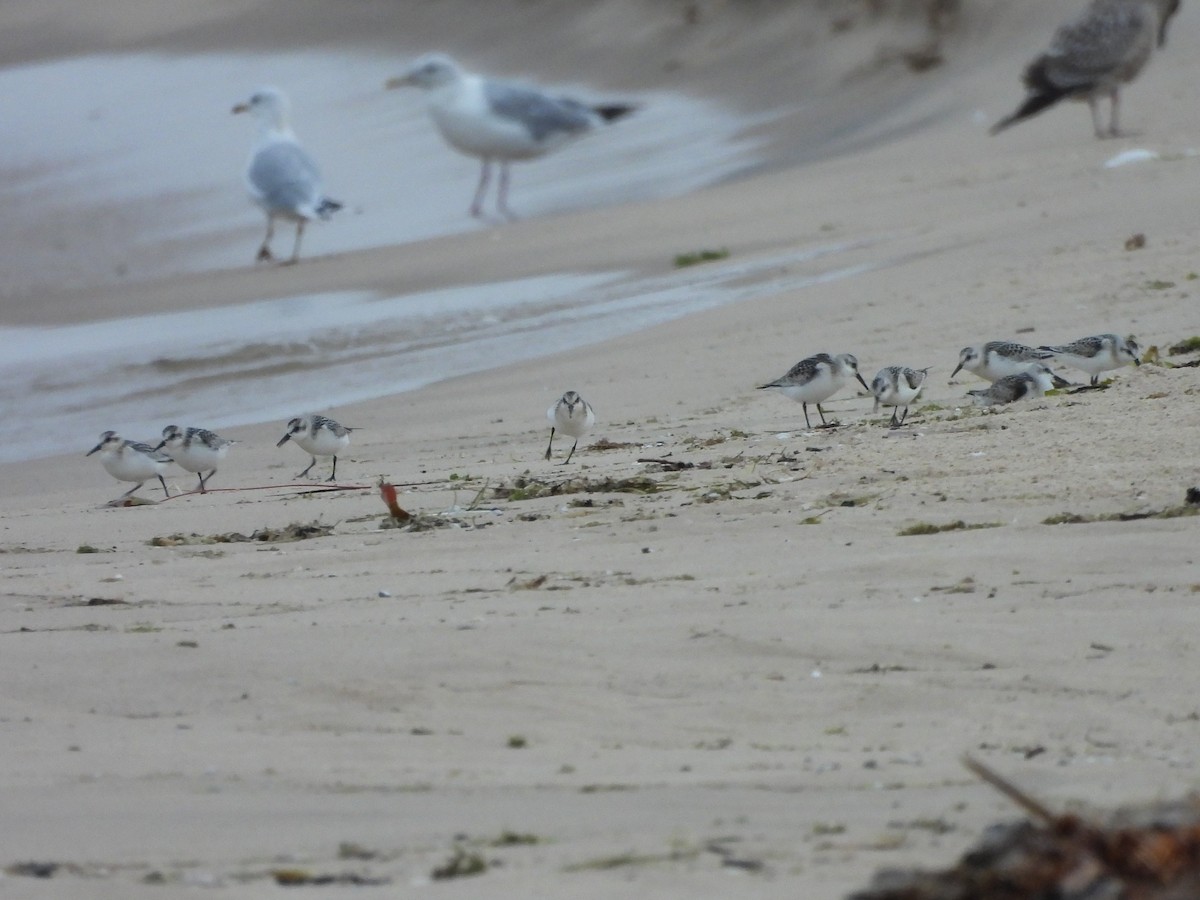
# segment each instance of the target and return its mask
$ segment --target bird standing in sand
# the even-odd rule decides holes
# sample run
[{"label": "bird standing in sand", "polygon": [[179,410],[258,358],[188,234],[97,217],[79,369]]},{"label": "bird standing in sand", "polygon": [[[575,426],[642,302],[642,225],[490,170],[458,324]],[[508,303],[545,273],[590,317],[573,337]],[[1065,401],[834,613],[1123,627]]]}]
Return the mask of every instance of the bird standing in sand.
[{"label": "bird standing in sand", "polygon": [[169,491],[162,476],[172,459],[169,455],[144,443],[123,439],[115,432],[110,430],[103,433],[98,444],[88,452],[87,457],[99,452],[101,462],[106,471],[117,480],[135,483],[133,487],[118,499],[129,497],[151,478],[158,478],[166,496],[170,497]]},{"label": "bird standing in sand", "polygon": [[388,80],[386,88],[413,86],[426,90],[428,110],[443,138],[456,150],[482,160],[481,175],[469,214],[481,218],[483,200],[490,181],[492,161],[499,161],[498,210],[507,220],[515,218],[507,204],[510,162],[538,158],[599,127],[631,113],[636,106],[618,103],[591,105],[569,97],[556,97],[531,87],[495,80],[464,71],[450,56],[434,53],[420,57],[404,75]]},{"label": "bird standing in sand", "polygon": [[549,442],[545,454],[547,461],[551,458],[552,445],[556,430],[576,439],[563,464],[568,464],[575,451],[579,439],[591,429],[596,421],[592,407],[575,391],[571,390],[566,392],[556,403],[547,409],[546,415],[552,426]]},{"label": "bird standing in sand", "polygon": [[820,416],[823,427],[828,425],[825,419],[821,403],[839,390],[851,376],[857,379],[867,391],[871,390],[858,372],[858,361],[854,355],[846,353],[833,356],[827,353],[820,353],[800,361],[781,377],[767,384],[761,385],[759,389],[775,389],[788,398],[801,403],[807,428],[811,429],[807,408],[808,403],[814,403]]},{"label": "bird standing in sand", "polygon": [[167,425],[162,432],[163,441],[154,448],[156,452],[166,448],[172,458],[181,468],[198,475],[200,493],[207,493],[207,481],[216,473],[218,465],[236,442],[221,437],[207,429],[190,427],[184,428],[174,425]]},{"label": "bird standing in sand", "polygon": [[[1064,99],[1083,100],[1089,104],[1096,136],[1102,138],[1119,136],[1118,111],[1120,86],[1133,80],[1147,63],[1155,48],[1164,46],[1170,17],[1178,11],[1181,0],[1093,0],[1081,15],[1058,29],[1048,50],[1028,64],[1023,77],[1028,96],[1015,112],[995,124],[991,130],[993,134],[1034,115]],[[1106,95],[1110,100],[1111,112],[1107,129],[1102,124],[1098,101]]]},{"label": "bird standing in sand", "polygon": [[259,120],[260,138],[253,151],[245,174],[247,187],[252,201],[263,209],[267,217],[267,233],[256,257],[259,262],[273,259],[270,246],[277,217],[296,223],[296,238],[289,264],[297,262],[305,223],[314,219],[326,220],[343,205],[323,195],[319,171],[314,161],[300,145],[288,122],[289,104],[285,95],[275,88],[262,88],[246,102],[233,107],[232,113],[251,113]]},{"label": "bird standing in sand", "polygon": [[[929,367],[917,370],[902,366],[889,366],[880,370],[872,381],[870,389],[875,398],[873,413],[877,413],[881,405],[893,407],[889,425],[893,428],[900,428],[908,416],[909,405],[917,399],[926,382]],[[903,413],[897,419],[897,410],[903,406]]]},{"label": "bird standing in sand", "polygon": [[1097,386],[1101,373],[1131,364],[1139,366],[1141,362],[1139,345],[1132,334],[1123,338],[1115,334],[1103,334],[1082,338],[1065,345],[1039,347],[1059,362],[1087,372],[1091,377],[1090,385]]},{"label": "bird standing in sand", "polygon": [[328,481],[335,481],[338,454],[350,444],[350,434],[354,429],[346,427],[333,420],[321,415],[294,417],[288,422],[287,431],[277,443],[279,448],[291,439],[312,457],[310,464],[295,477],[305,477],[316,464],[318,456],[332,456],[332,469]]}]

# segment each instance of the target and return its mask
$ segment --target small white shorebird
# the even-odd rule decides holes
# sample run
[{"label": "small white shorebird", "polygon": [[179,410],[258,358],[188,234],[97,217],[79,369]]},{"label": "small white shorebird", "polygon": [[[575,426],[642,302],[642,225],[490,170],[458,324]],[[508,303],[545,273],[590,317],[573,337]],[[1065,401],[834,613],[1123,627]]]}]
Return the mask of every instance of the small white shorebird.
[{"label": "small white shorebird", "polygon": [[291,439],[313,457],[309,465],[295,477],[305,477],[316,464],[318,456],[332,456],[333,460],[331,475],[327,480],[334,481],[336,476],[337,455],[349,445],[351,428],[346,427],[331,419],[318,415],[293,418],[289,421],[285,435],[277,442],[278,448]]},{"label": "small white shorebird", "polygon": [[979,345],[964,348],[960,351],[958,364],[951,374],[951,380],[960,371],[964,369],[988,381],[994,382],[1004,377],[1026,371],[1054,356],[1047,351],[1008,341],[992,341]]},{"label": "small white shorebird", "polygon": [[261,88],[249,100],[232,107],[233,114],[251,112],[259,122],[260,137],[252,152],[245,175],[247,186],[251,200],[263,209],[267,217],[267,233],[256,257],[259,262],[273,259],[270,247],[276,219],[284,219],[296,223],[296,239],[288,265],[298,261],[304,226],[313,219],[326,220],[343,205],[323,195],[319,169],[299,143],[289,124],[289,102],[282,92],[273,88]]},{"label": "small white shorebird", "polygon": [[443,138],[456,150],[482,160],[481,175],[469,214],[481,217],[483,200],[490,180],[492,160],[499,161],[498,210],[507,219],[515,218],[507,204],[510,162],[538,158],[601,126],[633,112],[637,106],[620,103],[592,105],[567,97],[552,96],[537,89],[492,79],[464,71],[451,57],[436,52],[419,57],[406,73],[385,83],[388,89],[411,86],[426,90],[427,109]]},{"label": "small white shorebird", "polygon": [[1082,338],[1066,345],[1040,347],[1062,363],[1091,374],[1091,386],[1097,386],[1100,373],[1130,365],[1141,365],[1140,349],[1133,335],[1123,338],[1115,334],[1105,334]]},{"label": "small white shorebird", "polygon": [[[1093,0],[1080,16],[1057,30],[1047,51],[1029,63],[1022,77],[1028,94],[1018,109],[991,128],[993,134],[1034,115],[1064,99],[1083,100],[1089,104],[1096,136],[1102,138],[1119,136],[1118,109],[1120,86],[1133,80],[1146,64],[1155,48],[1165,44],[1169,19],[1179,10],[1180,0]],[[1107,129],[1102,125],[1098,101],[1106,95],[1110,101],[1110,118]]]},{"label": "small white shorebird", "polygon": [[111,476],[120,481],[135,482],[135,486],[122,495],[120,499],[130,496],[152,477],[157,477],[162,485],[165,494],[169,499],[170,495],[162,475],[172,460],[170,456],[147,444],[123,439],[115,432],[110,430],[103,433],[99,443],[88,452],[88,456],[99,452],[102,465]]},{"label": "small white shorebird", "polygon": [[839,390],[851,376],[857,379],[867,391],[871,390],[859,373],[857,359],[851,354],[845,353],[834,356],[826,353],[821,353],[801,360],[784,375],[768,384],[762,385],[758,389],[776,389],[786,397],[802,404],[807,428],[811,429],[807,408],[808,403],[815,403],[823,426],[827,425],[821,403]]},{"label": "small white shorebird", "polygon": [[1048,390],[1069,386],[1069,382],[1059,376],[1044,364],[1037,364],[1028,370],[1004,377],[996,381],[987,389],[968,391],[977,406],[1001,405],[1015,402],[1022,399],[1041,398]]},{"label": "small white shorebird", "polygon": [[162,430],[163,441],[153,449],[157,451],[167,447],[171,457],[181,468],[198,475],[200,493],[206,493],[206,484],[216,472],[218,465],[226,456],[231,446],[238,442],[222,438],[210,430],[191,427],[184,429],[174,425],[169,425]]},{"label": "small white shorebird", "polygon": [[578,444],[578,440],[592,428],[595,422],[595,416],[592,408],[575,390],[566,391],[558,401],[547,409],[546,415],[551,424],[550,440],[545,453],[545,460],[551,459],[552,445],[556,430],[576,440],[562,465],[568,464]]},{"label": "small white shorebird", "polygon": [[[892,406],[890,425],[893,429],[900,427],[907,417],[909,406],[918,396],[923,388],[929,371],[929,367],[918,370],[901,366],[889,366],[880,370],[873,379],[870,388],[875,398],[873,413],[878,411],[880,406]],[[896,411],[900,406],[904,407],[903,415],[897,420]]]}]

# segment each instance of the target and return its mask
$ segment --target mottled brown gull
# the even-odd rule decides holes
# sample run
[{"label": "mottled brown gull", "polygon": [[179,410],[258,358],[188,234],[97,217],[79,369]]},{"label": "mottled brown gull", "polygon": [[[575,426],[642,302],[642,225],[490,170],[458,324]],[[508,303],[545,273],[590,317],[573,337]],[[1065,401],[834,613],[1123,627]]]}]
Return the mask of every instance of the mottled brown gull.
[{"label": "mottled brown gull", "polygon": [[[993,134],[1034,115],[1064,99],[1085,100],[1089,105],[1097,138],[1118,136],[1119,86],[1133,80],[1145,65],[1156,47],[1164,46],[1169,19],[1178,11],[1181,0],[1093,0],[1077,19],[1060,27],[1055,34],[1049,49],[1028,64],[1023,77],[1028,94],[1016,111],[992,127]],[[1107,130],[1101,123],[1099,100],[1106,96],[1110,98],[1111,112]]]}]

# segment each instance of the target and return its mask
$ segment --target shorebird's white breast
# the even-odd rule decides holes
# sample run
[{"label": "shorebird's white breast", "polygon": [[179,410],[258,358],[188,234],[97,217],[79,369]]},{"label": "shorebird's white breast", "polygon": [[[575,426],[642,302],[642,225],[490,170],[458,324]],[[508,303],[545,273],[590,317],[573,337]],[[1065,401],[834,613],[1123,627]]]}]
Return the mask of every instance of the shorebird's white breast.
[{"label": "shorebird's white breast", "polygon": [[311,430],[293,435],[293,439],[298,445],[311,454],[317,456],[331,456],[336,455],[349,444],[349,434],[339,436],[327,429],[321,428],[316,431],[315,436]]},{"label": "shorebird's white breast", "polygon": [[100,454],[102,465],[111,476],[122,481],[143,481],[153,477],[166,469],[166,462],[151,457],[128,446],[123,446],[118,448],[102,450]]},{"label": "shorebird's white breast", "polygon": [[175,447],[167,446],[176,463],[186,470],[193,472],[200,472],[215,468],[228,452],[229,444],[223,444],[216,448],[211,447],[197,439],[187,444],[182,443]]},{"label": "shorebird's white breast", "polygon": [[594,424],[595,420],[594,412],[586,403],[580,402],[573,407],[561,402],[548,410],[548,416],[559,431],[571,437],[579,437],[586,433]]},{"label": "shorebird's white breast", "polygon": [[781,385],[778,389],[783,395],[796,402],[819,403],[831,396],[842,386],[846,379],[846,373],[833,371],[828,365],[823,363],[818,366],[816,371],[807,382]]}]

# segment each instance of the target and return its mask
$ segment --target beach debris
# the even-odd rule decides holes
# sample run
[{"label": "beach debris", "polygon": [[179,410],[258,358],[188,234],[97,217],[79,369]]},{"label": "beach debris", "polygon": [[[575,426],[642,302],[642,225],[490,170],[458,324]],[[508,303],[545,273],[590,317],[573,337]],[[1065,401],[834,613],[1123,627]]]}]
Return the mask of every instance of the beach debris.
[{"label": "beach debris", "polygon": [[314,886],[337,885],[364,886],[379,886],[391,883],[391,878],[365,876],[355,873],[315,874],[304,869],[294,868],[280,868],[270,872],[276,883],[282,886]]},{"label": "beach debris", "polygon": [[687,469],[695,468],[696,464],[686,461],[663,458],[643,458],[636,459],[637,463],[658,465],[662,471],[677,471]]},{"label": "beach debris", "polygon": [[453,855],[443,864],[433,869],[430,876],[435,880],[445,880],[462,877],[479,876],[488,870],[488,864],[481,854],[467,850],[461,846],[456,846]]},{"label": "beach debris", "polygon": [[1125,250],[1132,251],[1142,249],[1146,246],[1146,238],[1145,234],[1140,232],[1134,234],[1127,238],[1124,244]]},{"label": "beach debris", "polygon": [[727,259],[730,255],[730,251],[724,248],[713,250],[703,250],[675,255],[674,262],[675,268],[683,268],[705,263]]},{"label": "beach debris", "polygon": [[411,514],[398,505],[398,501],[396,488],[393,484],[386,482],[381,478],[379,484],[380,494],[385,504],[388,508],[390,516],[398,523],[404,522],[412,518]]},{"label": "beach debris", "polygon": [[3,869],[4,873],[13,876],[21,876],[47,879],[53,876],[61,867],[61,863],[42,861],[28,861],[11,864]]},{"label": "beach debris", "polygon": [[1185,491],[1184,502],[1180,505],[1165,507],[1161,509],[1132,512],[1107,513],[1087,515],[1065,512],[1048,517],[1041,522],[1046,525],[1075,524],[1115,521],[1133,521],[1147,519],[1167,519],[1200,515],[1200,488],[1190,487]]},{"label": "beach debris", "polygon": [[1170,346],[1168,350],[1169,354],[1174,355],[1183,355],[1195,353],[1200,353],[1200,336],[1192,336]]},{"label": "beach debris", "polygon": [[958,520],[944,525],[937,525],[930,523],[917,523],[902,529],[898,532],[898,536],[911,536],[935,534],[949,531],[972,530],[1001,527],[1003,523],[975,523],[969,524],[962,520]]},{"label": "beach debris", "polygon": [[625,478],[573,476],[559,479],[544,479],[522,474],[513,479],[502,481],[492,489],[494,499],[517,501],[547,496],[554,496],[577,493],[622,493],[653,494],[668,489],[653,479],[643,475]]},{"label": "beach debris", "polygon": [[980,844],[966,853],[954,867],[939,871],[881,870],[868,889],[852,894],[847,900],[1101,900],[1183,900],[1200,896],[1200,795],[1138,808],[1125,808],[1092,820],[1073,814],[1057,814],[982,763],[968,756],[963,762],[969,770],[1021,807],[1032,819],[989,826]]},{"label": "beach debris", "polygon": [[281,528],[264,527],[255,531],[248,536],[239,532],[233,532],[205,535],[176,533],[165,536],[157,536],[148,541],[149,546],[162,547],[172,547],[188,545],[227,543],[256,542],[278,543],[298,541],[330,535],[334,529],[334,525],[326,525],[315,521],[310,523],[293,523]]}]

